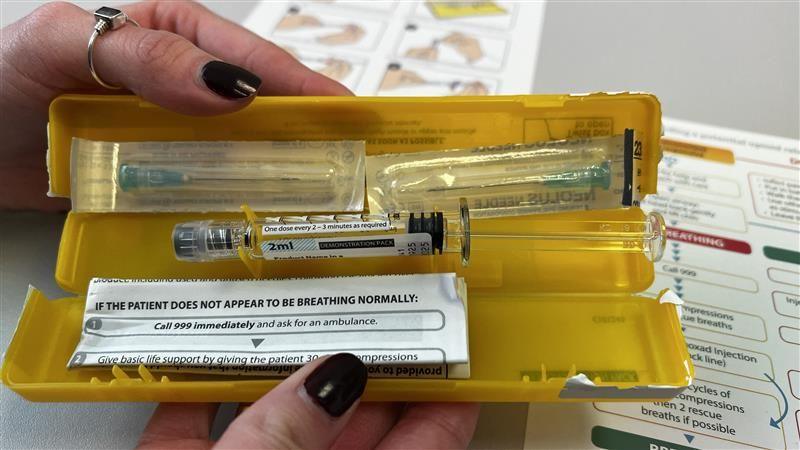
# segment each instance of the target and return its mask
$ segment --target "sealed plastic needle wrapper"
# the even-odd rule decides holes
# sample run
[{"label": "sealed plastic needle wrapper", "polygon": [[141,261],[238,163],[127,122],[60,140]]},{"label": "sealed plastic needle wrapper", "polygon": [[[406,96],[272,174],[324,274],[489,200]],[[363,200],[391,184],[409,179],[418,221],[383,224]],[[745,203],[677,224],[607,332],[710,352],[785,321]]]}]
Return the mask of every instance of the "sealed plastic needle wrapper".
[{"label": "sealed plastic needle wrapper", "polygon": [[456,209],[461,198],[466,198],[474,217],[500,217],[539,213],[618,208],[638,205],[639,196],[633,179],[638,176],[637,165],[642,155],[633,130],[626,130],[624,135],[578,139],[411,153],[386,154],[367,157],[367,189],[370,211],[383,212]]},{"label": "sealed plastic needle wrapper", "polygon": [[108,142],[92,141],[74,138],[72,148],[71,181],[73,210],[81,212],[237,211],[243,202],[260,211],[363,211],[365,143],[358,141],[280,141]]},{"label": "sealed plastic needle wrapper", "polygon": [[238,259],[240,247],[248,257],[275,260],[394,256],[440,255],[444,253],[460,253],[462,264],[467,266],[473,246],[490,249],[498,241],[512,241],[516,250],[557,251],[591,251],[644,254],[651,262],[661,259],[666,242],[666,230],[663,216],[651,211],[643,220],[613,221],[584,220],[564,221],[542,221],[540,225],[528,230],[512,223],[495,220],[478,220],[470,222],[470,214],[466,200],[462,199],[456,212],[434,212],[351,215],[266,217],[253,221],[196,221],[177,224],[173,229],[172,244],[177,258],[184,261],[203,262],[225,259]]}]

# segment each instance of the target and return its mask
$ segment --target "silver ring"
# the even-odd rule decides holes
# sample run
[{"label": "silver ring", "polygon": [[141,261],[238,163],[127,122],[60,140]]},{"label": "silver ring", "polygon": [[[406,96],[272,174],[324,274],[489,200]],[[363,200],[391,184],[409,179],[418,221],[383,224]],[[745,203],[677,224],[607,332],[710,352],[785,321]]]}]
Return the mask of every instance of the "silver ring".
[{"label": "silver ring", "polygon": [[107,89],[121,89],[121,87],[112,85],[102,80],[97,73],[94,67],[93,51],[96,39],[109,31],[118,29],[129,23],[139,27],[139,23],[130,18],[123,12],[117,9],[108,7],[101,7],[94,12],[94,16],[96,20],[93,32],[89,39],[87,48],[88,52],[88,65],[90,73],[96,82]]}]

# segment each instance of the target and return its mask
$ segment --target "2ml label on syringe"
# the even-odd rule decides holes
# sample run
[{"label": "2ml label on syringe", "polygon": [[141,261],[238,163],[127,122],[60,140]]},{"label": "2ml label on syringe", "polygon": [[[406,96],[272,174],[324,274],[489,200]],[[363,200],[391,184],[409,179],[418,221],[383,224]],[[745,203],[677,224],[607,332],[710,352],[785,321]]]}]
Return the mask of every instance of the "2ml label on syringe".
[{"label": "2ml label on syringe", "polygon": [[383,236],[351,236],[345,237],[282,239],[265,241],[261,243],[262,256],[269,260],[294,259],[314,259],[327,258],[379,256],[407,256],[428,255],[432,254],[432,245],[431,236],[426,233],[416,233],[414,234],[399,234]]}]

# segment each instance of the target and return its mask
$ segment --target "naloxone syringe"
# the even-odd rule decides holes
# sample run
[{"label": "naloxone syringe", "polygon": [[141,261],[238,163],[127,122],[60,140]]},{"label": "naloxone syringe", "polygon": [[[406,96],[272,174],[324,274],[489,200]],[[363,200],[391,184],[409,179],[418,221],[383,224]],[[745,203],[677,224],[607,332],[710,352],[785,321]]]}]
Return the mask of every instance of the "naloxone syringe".
[{"label": "naloxone syringe", "polygon": [[239,258],[240,247],[248,257],[272,260],[359,257],[430,255],[460,252],[463,265],[468,263],[473,239],[476,244],[503,241],[513,241],[513,248],[519,250],[558,250],[642,253],[654,262],[661,258],[666,241],[664,219],[657,213],[651,212],[642,220],[609,221],[591,220],[561,221],[544,221],[532,230],[520,229],[520,224],[501,220],[477,220],[470,224],[469,210],[463,198],[458,212],[407,213],[265,217],[254,221],[199,221],[180,223],[173,228],[172,240],[176,257],[180,260],[198,262]]}]

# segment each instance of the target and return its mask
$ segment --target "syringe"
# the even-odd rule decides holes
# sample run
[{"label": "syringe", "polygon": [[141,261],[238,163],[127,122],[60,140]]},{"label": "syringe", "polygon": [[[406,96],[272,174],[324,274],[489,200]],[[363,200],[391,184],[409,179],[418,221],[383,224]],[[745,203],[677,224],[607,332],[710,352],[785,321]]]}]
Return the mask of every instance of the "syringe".
[{"label": "syringe", "polygon": [[463,265],[468,265],[473,239],[476,246],[492,245],[497,240],[512,242],[515,250],[558,250],[642,253],[653,262],[661,259],[666,242],[665,222],[660,214],[651,211],[643,220],[611,221],[586,220],[570,221],[540,221],[534,230],[519,229],[520,222],[496,220],[476,220],[471,225],[466,201],[462,199],[459,212],[402,213],[351,215],[290,216],[261,218],[256,221],[197,221],[178,224],[173,231],[172,240],[176,257],[180,260],[198,262],[239,258],[239,247],[250,257],[273,260],[384,256],[407,256],[449,253],[460,253]]}]

